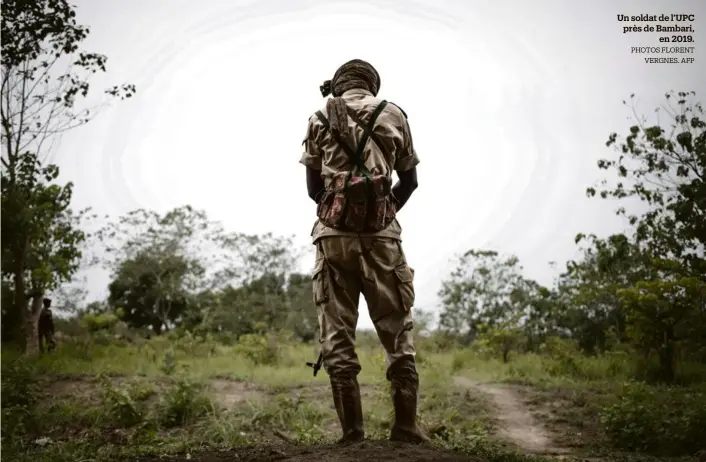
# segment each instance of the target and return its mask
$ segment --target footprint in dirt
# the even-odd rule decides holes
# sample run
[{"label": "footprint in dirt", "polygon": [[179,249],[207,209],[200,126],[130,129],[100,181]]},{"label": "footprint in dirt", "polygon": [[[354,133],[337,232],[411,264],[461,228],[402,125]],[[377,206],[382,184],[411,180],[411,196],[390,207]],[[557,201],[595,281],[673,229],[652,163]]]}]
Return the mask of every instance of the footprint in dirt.
[{"label": "footprint in dirt", "polygon": [[496,412],[495,417],[498,423],[498,437],[507,442],[511,443],[529,453],[548,455],[560,455],[569,453],[565,448],[555,447],[548,433],[523,404],[514,391],[506,386],[500,384],[480,383],[464,377],[454,377],[455,384],[464,388],[476,390],[486,395],[490,400]]}]

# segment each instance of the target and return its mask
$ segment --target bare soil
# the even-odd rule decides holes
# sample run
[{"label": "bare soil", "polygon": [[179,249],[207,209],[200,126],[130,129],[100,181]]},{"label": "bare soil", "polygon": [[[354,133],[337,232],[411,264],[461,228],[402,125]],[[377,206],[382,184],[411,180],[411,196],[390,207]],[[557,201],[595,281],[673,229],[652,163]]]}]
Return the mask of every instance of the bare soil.
[{"label": "bare soil", "polygon": [[237,450],[217,452],[203,452],[191,455],[148,457],[133,459],[137,462],[166,461],[221,462],[238,462],[242,461],[257,462],[270,462],[274,461],[295,462],[350,462],[373,461],[379,462],[404,460],[406,462],[480,462],[479,459],[459,454],[441,451],[431,447],[425,446],[408,445],[386,441],[366,441],[362,443],[346,446],[335,445],[302,447],[296,446],[279,446],[247,448]]},{"label": "bare soil", "polygon": [[569,453],[565,448],[557,447],[548,431],[533,415],[524,404],[519,391],[515,390],[513,386],[502,384],[480,383],[464,377],[454,377],[455,384],[475,390],[488,396],[495,411],[495,418],[498,426],[497,437],[516,446],[526,452],[534,454],[551,455],[557,455]]},{"label": "bare soil", "polygon": [[[404,460],[408,462],[435,461],[480,461],[467,455],[441,451],[428,445],[408,445],[386,441],[369,440],[359,444],[344,446],[334,445],[306,447],[290,444],[233,449],[226,451],[208,451],[185,455],[142,457],[130,460],[141,461],[175,461],[188,460],[198,462],[243,461],[325,461],[336,462],[369,460],[373,461]],[[464,377],[454,377],[455,386],[473,393],[480,393],[490,402],[497,427],[495,437],[527,453],[546,455],[567,455],[569,451],[557,443],[556,425],[545,427],[546,418],[533,400],[534,392],[522,387],[504,384],[477,382]],[[228,409],[242,402],[267,400],[273,396],[272,391],[247,382],[236,381],[225,378],[214,378],[209,383],[209,388],[217,402]],[[47,385],[49,394],[59,399],[63,396],[80,397],[89,401],[97,400],[99,389],[94,377],[73,377],[58,378]],[[305,387],[293,386],[280,391],[304,395],[309,399],[326,399],[330,392],[326,385]],[[110,377],[115,385],[125,384],[130,380],[124,377]],[[363,386],[361,390],[364,398],[375,392],[372,386]],[[338,433],[338,426],[329,430],[333,433]],[[159,388],[163,383],[153,383]]]}]

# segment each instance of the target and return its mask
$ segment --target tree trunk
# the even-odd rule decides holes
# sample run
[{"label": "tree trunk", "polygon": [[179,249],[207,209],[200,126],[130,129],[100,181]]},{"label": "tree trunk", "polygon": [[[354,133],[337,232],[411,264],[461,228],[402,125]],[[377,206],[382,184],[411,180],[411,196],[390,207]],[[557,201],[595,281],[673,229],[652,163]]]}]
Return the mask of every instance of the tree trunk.
[{"label": "tree trunk", "polygon": [[16,264],[17,265],[14,272],[14,298],[15,322],[14,331],[12,336],[15,341],[17,341],[21,351],[25,351],[26,347],[28,318],[27,313],[27,304],[26,287],[23,269],[24,267],[24,259],[21,258]]},{"label": "tree trunk", "polygon": [[39,343],[38,326],[39,318],[43,309],[43,294],[35,294],[32,299],[31,309],[27,320],[26,341],[25,356],[36,356],[39,352]]},{"label": "tree trunk", "polygon": [[660,375],[663,380],[669,383],[673,382],[675,378],[674,361],[674,356],[673,328],[669,327],[665,333],[664,342],[659,351]]}]

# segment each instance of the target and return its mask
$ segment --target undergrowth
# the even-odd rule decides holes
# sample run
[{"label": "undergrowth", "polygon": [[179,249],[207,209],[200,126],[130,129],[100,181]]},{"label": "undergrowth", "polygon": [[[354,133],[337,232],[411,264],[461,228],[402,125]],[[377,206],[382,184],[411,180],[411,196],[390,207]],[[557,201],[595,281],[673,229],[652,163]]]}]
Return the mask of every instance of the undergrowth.
[{"label": "undergrowth", "polygon": [[[314,378],[304,363],[315,358],[316,346],[286,343],[269,336],[252,336],[237,342],[222,342],[190,336],[180,339],[157,338],[128,345],[103,339],[95,344],[85,338],[61,342],[56,352],[31,361],[2,353],[2,454],[14,460],[76,460],[89,453],[94,460],[112,460],[126,454],[162,454],[283,442],[303,446],[333,442],[340,431],[330,398],[325,372]],[[419,367],[421,380],[420,421],[439,448],[473,454],[490,461],[522,461],[539,459],[514,452],[493,441],[493,412],[479,394],[451,385],[454,374],[482,381],[508,381],[545,389],[572,389],[579,398],[583,390],[593,393],[583,401],[594,400],[589,410],[597,415],[591,420],[615,453],[673,456],[694,454],[706,440],[706,400],[703,388],[695,385],[666,387],[639,382],[638,367],[620,353],[593,357],[583,356],[565,345],[554,345],[542,354],[512,355],[507,364],[478,350],[421,343]],[[366,432],[370,438],[387,438],[393,411],[385,374],[387,363],[378,344],[362,339],[358,352],[364,369],[360,377],[363,389]],[[258,383],[262,390],[262,399],[239,401],[227,407],[211,394],[208,381],[214,377]],[[55,380],[80,380],[91,391],[84,394],[53,394]]]}]

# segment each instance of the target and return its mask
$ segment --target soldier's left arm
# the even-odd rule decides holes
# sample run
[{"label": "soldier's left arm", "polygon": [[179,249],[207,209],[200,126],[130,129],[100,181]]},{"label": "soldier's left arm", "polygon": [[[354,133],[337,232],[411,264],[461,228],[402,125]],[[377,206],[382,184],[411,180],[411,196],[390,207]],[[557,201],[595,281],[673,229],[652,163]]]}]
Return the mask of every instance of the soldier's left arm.
[{"label": "soldier's left arm", "polygon": [[415,150],[409,125],[406,114],[400,109],[402,116],[400,119],[400,125],[402,136],[401,148],[396,153],[394,168],[398,175],[399,181],[392,187],[392,194],[396,201],[398,211],[405,205],[418,186],[417,171],[416,167],[419,163],[419,158]]}]

